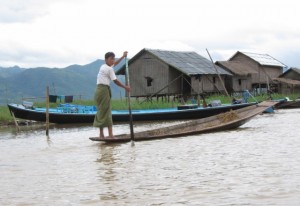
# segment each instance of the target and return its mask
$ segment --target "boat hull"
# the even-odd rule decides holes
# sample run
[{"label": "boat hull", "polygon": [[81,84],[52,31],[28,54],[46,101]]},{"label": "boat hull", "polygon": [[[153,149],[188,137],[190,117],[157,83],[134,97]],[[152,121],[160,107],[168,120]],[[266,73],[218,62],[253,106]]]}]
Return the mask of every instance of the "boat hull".
[{"label": "boat hull", "polygon": [[[244,108],[239,109],[233,112],[231,111],[217,115],[197,120],[193,120],[183,123],[169,127],[165,127],[147,131],[141,132],[136,133],[134,141],[140,141],[153,140],[167,138],[173,138],[204,133],[221,131],[238,128],[239,127],[247,122],[257,115],[260,114],[268,108],[274,106],[277,102],[262,102],[262,103]],[[127,142],[131,141],[130,134],[122,134],[116,136],[113,138],[105,138],[91,137],[90,140],[95,141],[101,141],[109,143],[116,143]]]},{"label": "boat hull", "polygon": [[276,109],[293,109],[300,108],[300,100],[295,100],[297,101],[286,101],[278,102],[280,103],[276,105]]},{"label": "boat hull", "polygon": [[[203,118],[211,116],[222,113],[227,111],[234,110],[242,108],[249,106],[254,105],[254,103],[248,103],[244,104],[239,104],[226,106],[212,107],[197,109],[178,110],[159,112],[144,112],[142,111],[137,113],[133,112],[133,121],[146,121],[169,120],[173,120],[196,119]],[[62,124],[85,123],[93,123],[95,114],[64,113],[50,112],[49,115],[49,121],[52,123]],[[46,119],[46,112],[36,111],[31,109],[27,109],[23,108],[19,105],[15,104],[8,104],[9,110],[14,113],[15,117],[17,118],[44,122]],[[120,114],[112,114],[113,122],[129,122],[129,117],[128,113],[124,113]]]}]

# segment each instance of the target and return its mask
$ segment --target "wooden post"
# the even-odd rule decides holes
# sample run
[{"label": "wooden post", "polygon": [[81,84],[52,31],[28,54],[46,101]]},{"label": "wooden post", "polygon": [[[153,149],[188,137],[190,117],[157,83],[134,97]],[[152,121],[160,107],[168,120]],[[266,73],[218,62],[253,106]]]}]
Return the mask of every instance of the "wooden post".
[{"label": "wooden post", "polygon": [[20,132],[20,128],[14,114],[14,112],[11,112],[11,113],[13,117],[16,128],[18,132]]},{"label": "wooden post", "polygon": [[224,90],[226,95],[229,97],[231,96],[228,94],[228,93],[224,83],[222,79],[216,66],[213,61],[211,56],[207,48],[206,50],[211,61],[215,69],[220,81],[222,86]]},{"label": "wooden post", "polygon": [[46,136],[49,136],[49,86],[47,86],[46,89]]},{"label": "wooden post", "polygon": [[197,106],[200,107],[201,103],[200,96],[198,93],[197,98]]},{"label": "wooden post", "polygon": [[175,96],[173,96],[172,100],[171,98],[172,104],[172,108],[174,108],[175,100]]}]

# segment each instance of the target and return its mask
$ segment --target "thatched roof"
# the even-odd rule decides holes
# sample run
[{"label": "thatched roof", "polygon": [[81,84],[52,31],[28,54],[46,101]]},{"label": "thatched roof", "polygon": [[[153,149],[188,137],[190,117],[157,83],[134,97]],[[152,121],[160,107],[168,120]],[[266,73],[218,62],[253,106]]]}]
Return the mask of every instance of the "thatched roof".
[{"label": "thatched roof", "polygon": [[240,75],[243,76],[245,75],[258,73],[254,68],[244,63],[237,61],[217,61],[216,64],[221,67],[230,72],[236,75]]},{"label": "thatched roof", "polygon": [[[129,65],[129,70],[130,68],[130,64],[136,60],[142,55],[145,53],[150,53],[153,57],[158,59],[168,65],[185,74],[189,76],[201,74],[217,74],[216,70],[214,66],[215,66],[211,61],[203,57],[195,52],[189,52],[169,51],[161,50],[147,49],[143,49],[131,59],[130,58]],[[219,74],[227,75],[231,75],[230,73],[223,69],[217,66],[216,67],[217,69]],[[125,65],[119,69],[116,73],[117,74],[125,74]]]},{"label": "thatched roof", "polygon": [[289,84],[296,85],[300,85],[300,81],[296,80],[293,80],[285,78],[274,78],[273,81],[278,82]]}]

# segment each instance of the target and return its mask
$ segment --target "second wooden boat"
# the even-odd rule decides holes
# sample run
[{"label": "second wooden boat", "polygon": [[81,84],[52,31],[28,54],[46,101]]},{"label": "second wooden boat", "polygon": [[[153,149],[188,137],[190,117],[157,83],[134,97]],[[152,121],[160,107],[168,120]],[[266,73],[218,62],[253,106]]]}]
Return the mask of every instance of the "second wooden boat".
[{"label": "second wooden boat", "polygon": [[276,106],[275,108],[278,109],[293,109],[300,108],[300,99],[292,100],[282,99],[284,100],[276,100],[279,102]]}]

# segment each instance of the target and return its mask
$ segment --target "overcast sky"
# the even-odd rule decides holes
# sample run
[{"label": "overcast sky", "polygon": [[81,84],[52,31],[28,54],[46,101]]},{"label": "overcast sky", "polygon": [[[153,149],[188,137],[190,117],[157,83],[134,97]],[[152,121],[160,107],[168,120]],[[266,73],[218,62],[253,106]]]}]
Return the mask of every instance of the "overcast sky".
[{"label": "overcast sky", "polygon": [[239,0],[186,0],[182,1],[176,0],[113,0],[106,1],[98,0],[0,0],[0,66],[11,66],[18,65],[22,67],[35,67],[39,66],[64,67],[73,64],[86,64],[98,59],[102,59],[105,51],[114,51],[119,57],[124,50],[129,50],[129,57],[133,56],[139,51],[144,48],[185,51],[194,51],[206,57],[205,48],[208,48],[215,60],[226,60],[234,54],[237,50],[241,51],[261,53],[267,53],[289,66],[300,66],[300,22],[299,1],[293,0],[278,1],[260,0],[243,1]]}]

